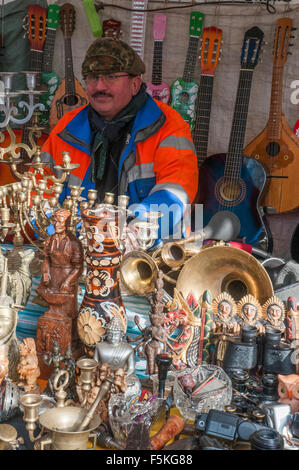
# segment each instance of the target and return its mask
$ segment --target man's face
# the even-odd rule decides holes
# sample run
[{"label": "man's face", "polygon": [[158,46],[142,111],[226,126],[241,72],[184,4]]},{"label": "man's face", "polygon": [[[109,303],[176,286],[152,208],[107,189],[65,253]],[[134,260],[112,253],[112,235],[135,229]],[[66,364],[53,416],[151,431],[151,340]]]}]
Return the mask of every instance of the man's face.
[{"label": "man's face", "polygon": [[[85,80],[89,101],[94,110],[100,114],[105,120],[109,121],[113,119],[122,109],[126,107],[131,100],[139,91],[142,81],[141,76],[131,77],[122,72],[107,75],[108,79],[106,80],[104,75],[99,75],[91,74],[87,76]],[[113,76],[114,77],[113,81],[108,78]]]}]

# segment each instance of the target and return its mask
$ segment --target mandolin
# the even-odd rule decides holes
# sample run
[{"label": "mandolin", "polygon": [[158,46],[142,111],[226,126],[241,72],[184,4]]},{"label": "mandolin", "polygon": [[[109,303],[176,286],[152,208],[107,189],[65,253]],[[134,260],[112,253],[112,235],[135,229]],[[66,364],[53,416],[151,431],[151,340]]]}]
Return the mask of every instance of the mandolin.
[{"label": "mandolin", "polygon": [[86,92],[74,74],[73,67],[72,49],[71,40],[75,27],[75,9],[72,4],[66,3],[61,6],[60,15],[60,22],[64,38],[65,50],[65,77],[59,86],[54,97],[50,112],[50,127],[53,128],[64,114],[87,103],[88,99]]},{"label": "mandolin", "polygon": [[222,39],[222,30],[212,26],[213,27],[203,28],[201,54],[201,72],[198,95],[197,97],[195,110],[196,118],[192,135],[197,157],[199,167],[207,156],[210,118],[212,99],[213,87],[215,71],[219,61]]},{"label": "mandolin", "polygon": [[[37,5],[28,5],[28,37],[30,46],[29,57],[29,71],[41,72],[36,76],[36,89],[39,90],[41,86],[41,75],[42,67],[43,49],[46,33],[46,27],[47,9]],[[14,129],[13,131],[16,137],[16,141],[17,143],[21,142],[27,144],[30,148],[29,134],[30,132],[31,120],[20,129]],[[0,185],[8,184],[17,181],[11,172],[9,165],[0,162]],[[9,145],[11,140],[7,131],[4,134],[5,140],[0,144],[4,149]],[[28,156],[25,150],[21,147],[20,152],[20,156],[25,164],[29,162]],[[40,147],[44,143],[48,136],[48,135],[44,133],[37,139],[37,143]],[[39,102],[39,96],[35,96],[35,102]],[[22,172],[21,163],[17,169]]]},{"label": "mandolin", "polygon": [[292,28],[292,19],[288,18],[281,18],[277,20],[273,53],[273,64],[271,98],[270,110],[268,122],[264,130],[244,149],[244,153],[258,161],[263,165],[267,173],[267,180],[265,190],[261,200],[263,206],[273,207],[278,213],[288,211],[298,206],[299,200],[298,174],[299,172],[299,142],[288,125],[282,110],[283,82],[283,71],[287,58],[289,44]]},{"label": "mandolin", "polygon": [[163,102],[168,103],[170,96],[170,89],[167,83],[162,81],[162,68],[163,46],[163,41],[165,36],[166,28],[166,23],[167,19],[166,15],[160,14],[155,14],[154,17],[153,29],[154,45],[153,63],[152,70],[152,81],[146,83],[147,87],[147,91],[153,98]]},{"label": "mandolin", "polygon": [[244,156],[242,151],[243,149],[247,118],[253,73],[258,61],[264,34],[258,27],[253,27],[245,33],[241,55],[241,67],[228,150],[227,154],[218,154],[205,158],[199,169],[199,203],[203,205],[203,225],[206,226],[212,217],[220,211],[229,211],[234,213],[240,224],[240,231],[237,237],[246,243],[253,244],[261,234],[262,228],[262,221],[257,207],[260,194],[265,184],[266,174],[262,165],[255,160]]},{"label": "mandolin", "polygon": [[202,33],[202,27],[204,19],[204,14],[199,12],[191,12],[190,16],[189,31],[189,43],[184,68],[183,77],[175,80],[171,86],[171,100],[170,104],[175,110],[179,112],[185,121],[189,123],[191,130],[193,129],[195,118],[195,104],[199,87],[197,83],[193,80],[196,62],[199,39]]}]

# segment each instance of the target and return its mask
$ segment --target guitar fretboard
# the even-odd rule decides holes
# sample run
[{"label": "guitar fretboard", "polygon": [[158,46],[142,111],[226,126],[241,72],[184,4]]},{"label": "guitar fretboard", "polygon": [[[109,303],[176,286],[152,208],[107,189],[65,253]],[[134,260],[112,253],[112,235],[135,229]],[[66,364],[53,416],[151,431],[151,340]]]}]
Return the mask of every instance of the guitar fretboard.
[{"label": "guitar fretboard", "polygon": [[[143,60],[144,57],[145,30],[146,22],[146,12],[142,10],[146,10],[147,6],[148,0],[132,0],[132,9],[133,9],[131,17],[131,24],[130,45],[137,53]],[[135,10],[140,10],[142,11],[133,11]]]},{"label": "guitar fretboard", "polygon": [[241,70],[239,80],[237,95],[235,104],[233,120],[228,152],[227,154],[225,168],[224,176],[231,179],[239,180],[240,176],[243,159],[243,154],[244,142],[250,96],[251,88],[252,84],[253,70]]},{"label": "guitar fretboard", "polygon": [[191,82],[193,79],[196,62],[198,53],[198,49],[199,37],[191,36],[190,35],[187,53],[185,63],[183,76],[183,80],[186,82]]},{"label": "guitar fretboard", "polygon": [[195,125],[193,131],[193,139],[196,151],[198,163],[198,168],[207,156],[209,130],[212,99],[214,76],[210,75],[201,75],[199,89],[196,104],[196,118]]},{"label": "guitar fretboard", "polygon": [[42,72],[47,73],[53,72],[52,71],[52,66],[55,47],[56,31],[56,29],[48,28],[47,29],[46,38],[43,51]]},{"label": "guitar fretboard", "polygon": [[152,83],[155,85],[160,85],[162,82],[162,64],[163,46],[163,42],[161,41],[154,41],[154,51],[153,60],[152,79]]},{"label": "guitar fretboard", "polygon": [[75,83],[73,70],[73,66],[72,49],[71,38],[69,37],[65,37],[65,82],[66,94],[69,95],[74,95],[76,94],[75,89]]},{"label": "guitar fretboard", "polygon": [[271,95],[271,101],[270,108],[269,119],[267,127],[267,136],[269,140],[279,140],[281,136],[281,121],[282,103],[283,81],[283,67],[273,66],[272,80]]}]

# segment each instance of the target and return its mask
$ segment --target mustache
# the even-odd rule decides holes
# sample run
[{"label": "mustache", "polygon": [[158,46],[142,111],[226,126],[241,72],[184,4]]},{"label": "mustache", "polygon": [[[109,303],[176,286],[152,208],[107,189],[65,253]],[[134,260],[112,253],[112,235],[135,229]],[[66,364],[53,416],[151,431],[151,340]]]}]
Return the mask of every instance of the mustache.
[{"label": "mustache", "polygon": [[113,95],[104,91],[98,91],[91,95],[93,97],[91,98],[95,98],[103,96],[109,97],[113,97]]}]

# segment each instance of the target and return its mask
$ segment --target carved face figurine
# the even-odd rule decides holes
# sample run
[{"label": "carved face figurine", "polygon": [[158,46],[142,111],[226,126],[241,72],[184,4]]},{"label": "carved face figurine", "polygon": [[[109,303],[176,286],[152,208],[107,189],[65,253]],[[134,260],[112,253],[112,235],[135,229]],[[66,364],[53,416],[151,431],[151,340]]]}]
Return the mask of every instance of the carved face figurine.
[{"label": "carved face figurine", "polygon": [[263,315],[264,319],[268,325],[281,330],[283,332],[285,329],[284,319],[285,317],[285,308],[283,302],[279,298],[274,296],[266,301],[262,308],[263,310]]},{"label": "carved face figurine", "polygon": [[233,298],[227,293],[223,291],[218,297],[214,299],[212,304],[213,308],[213,312],[216,323],[221,323],[230,324],[232,321],[236,311],[236,305]]},{"label": "carved face figurine", "polygon": [[261,307],[257,299],[250,294],[245,296],[238,302],[237,309],[237,313],[243,325],[247,325],[258,326],[262,327],[262,325],[259,321],[262,315]]},{"label": "carved face figurine", "polygon": [[288,375],[278,375],[278,385],[279,403],[289,404],[291,407],[292,413],[296,413],[299,412],[299,374],[292,374]]}]

